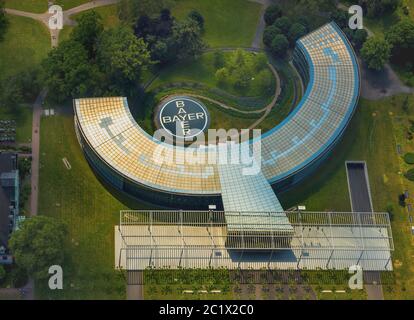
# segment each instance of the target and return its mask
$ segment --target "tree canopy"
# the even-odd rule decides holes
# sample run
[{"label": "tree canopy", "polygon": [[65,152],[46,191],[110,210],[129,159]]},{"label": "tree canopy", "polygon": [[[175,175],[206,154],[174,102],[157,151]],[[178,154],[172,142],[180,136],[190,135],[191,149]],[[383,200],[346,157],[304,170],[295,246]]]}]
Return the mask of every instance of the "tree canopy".
[{"label": "tree canopy", "polygon": [[6,32],[8,25],[8,21],[6,15],[4,11],[4,1],[2,0],[0,0],[0,41],[2,41]]},{"label": "tree canopy", "polygon": [[267,8],[264,15],[264,18],[266,25],[272,25],[275,21],[277,19],[281,17],[282,15],[282,10],[279,5],[275,4],[273,4],[268,7]]},{"label": "tree canopy", "polygon": [[118,14],[121,20],[129,22],[134,22],[139,16],[144,15],[152,16],[160,13],[162,9],[170,8],[174,0],[156,0],[158,1],[150,0],[121,0],[118,4]]},{"label": "tree canopy", "polygon": [[365,13],[366,11],[370,17],[378,17],[388,13],[394,12],[398,6],[401,2],[401,0],[359,0],[358,3],[363,9]]},{"label": "tree canopy", "polygon": [[93,58],[96,54],[96,47],[97,41],[102,33],[104,29],[101,16],[97,12],[92,10],[80,16],[81,17],[77,20],[78,24],[72,31],[72,39],[82,44],[84,48],[88,51],[89,57]]},{"label": "tree canopy", "polygon": [[204,28],[204,17],[198,12],[199,11],[193,10],[189,13],[188,17],[193,20],[196,21],[201,30],[205,29]]},{"label": "tree canopy", "polygon": [[282,57],[285,55],[289,47],[289,42],[287,38],[282,34],[278,34],[280,35],[276,35],[272,41],[270,47],[271,52],[277,56]]},{"label": "tree canopy", "polygon": [[9,24],[9,22],[7,19],[6,14],[4,11],[4,1],[2,0],[0,0],[0,40],[1,42],[4,38],[5,33],[6,35],[7,28]]},{"label": "tree canopy", "polygon": [[83,97],[92,94],[99,84],[98,76],[99,72],[96,65],[89,63],[88,54],[87,50],[78,42],[71,39],[61,43],[58,47],[51,50],[46,58],[42,63],[44,74],[45,82],[49,90],[49,96],[54,100],[60,102],[64,101],[67,97]]},{"label": "tree canopy", "polygon": [[219,62],[217,65],[218,69],[215,75],[220,85],[225,86],[231,86],[237,89],[246,90],[252,85],[257,85],[259,90],[263,92],[269,88],[272,82],[272,75],[267,65],[267,59],[264,53],[253,54],[242,49],[238,49],[233,52],[223,61],[219,59],[220,65],[222,61],[224,66],[219,66]]},{"label": "tree canopy", "polygon": [[171,46],[176,54],[178,59],[183,59],[196,57],[206,48],[206,44],[204,42],[201,37],[201,30],[197,22],[191,19],[187,19],[181,22],[175,22],[172,29]]},{"label": "tree canopy", "polygon": [[307,33],[307,29],[301,24],[297,22],[297,23],[292,24],[289,30],[288,35],[289,40],[292,45],[294,45],[296,41]]},{"label": "tree canopy", "polygon": [[362,58],[367,64],[369,68],[376,70],[381,70],[384,66],[389,60],[391,52],[391,45],[385,40],[381,38],[377,37],[371,37],[366,41],[361,50],[361,54]]},{"label": "tree canopy", "polygon": [[263,35],[263,42],[266,46],[270,46],[271,44],[271,43],[275,37],[277,35],[282,33],[280,29],[276,26],[274,25],[270,25],[265,28]]},{"label": "tree canopy", "polygon": [[142,71],[148,67],[151,61],[149,52],[143,39],[139,38],[136,38],[131,29],[125,26],[121,26],[103,32],[98,47],[98,59],[101,70],[105,70],[108,75],[115,78],[119,78],[131,81],[135,81],[139,79]]},{"label": "tree canopy", "polygon": [[48,270],[51,265],[62,265],[64,261],[65,251],[65,246],[66,238],[68,233],[66,225],[55,219],[44,216],[37,216],[26,220],[22,224],[21,228],[13,233],[9,242],[10,249],[12,250],[17,265],[27,271],[28,274],[36,279],[44,279],[48,277]]},{"label": "tree canopy", "polygon": [[392,47],[392,61],[399,64],[403,64],[407,63],[412,65],[414,62],[414,23],[411,19],[403,19],[396,24],[392,26],[386,34],[386,38]]}]

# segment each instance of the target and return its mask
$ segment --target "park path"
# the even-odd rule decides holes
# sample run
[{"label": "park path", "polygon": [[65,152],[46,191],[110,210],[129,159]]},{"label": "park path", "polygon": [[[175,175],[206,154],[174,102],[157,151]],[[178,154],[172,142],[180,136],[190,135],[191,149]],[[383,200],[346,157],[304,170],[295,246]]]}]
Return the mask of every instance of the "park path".
[{"label": "park path", "polygon": [[264,18],[264,15],[267,8],[272,4],[272,0],[250,0],[248,1],[259,3],[262,5],[262,9],[261,9],[259,21],[256,30],[256,32],[251,45],[252,48],[258,48],[256,49],[262,48],[262,40],[264,31],[266,26]]},{"label": "park path", "polygon": [[[51,47],[57,47],[59,40],[59,35],[61,30],[57,29],[49,29],[49,20],[53,13],[49,13],[49,11],[40,14],[29,12],[6,8],[4,9],[7,14],[30,18],[38,21],[44,24],[48,29],[50,33],[51,37]],[[63,26],[72,26],[76,24],[75,21],[71,20],[71,16],[85,11],[99,7],[104,6],[115,4],[119,2],[119,0],[98,0],[94,1],[91,1],[73,8],[63,11]]]},{"label": "park path", "polygon": [[43,110],[42,106],[47,94],[47,90],[44,89],[39,95],[36,100],[33,106],[32,132],[32,152],[31,175],[31,185],[30,208],[30,212],[31,216],[36,216],[38,212],[38,209],[39,171],[40,141],[40,123],[41,117]]}]

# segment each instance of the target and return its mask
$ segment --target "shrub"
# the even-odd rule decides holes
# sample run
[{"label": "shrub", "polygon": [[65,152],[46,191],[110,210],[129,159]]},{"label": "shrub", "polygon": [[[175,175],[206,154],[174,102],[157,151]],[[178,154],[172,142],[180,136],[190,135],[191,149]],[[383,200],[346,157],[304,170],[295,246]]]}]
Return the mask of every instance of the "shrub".
[{"label": "shrub", "polygon": [[0,267],[0,281],[4,279],[6,275],[6,272],[3,266],[1,264]]},{"label": "shrub", "polygon": [[197,11],[194,10],[190,12],[188,16],[189,18],[197,22],[197,23],[200,28],[200,29],[204,29],[204,17]]},{"label": "shrub", "polygon": [[414,181],[414,169],[412,169],[408,170],[405,174],[405,176],[408,180],[413,181]]},{"label": "shrub", "polygon": [[414,164],[414,153],[406,153],[404,156],[404,161],[408,164]]},{"label": "shrub", "polygon": [[272,42],[270,48],[273,54],[277,56],[284,56],[286,53],[289,46],[289,43],[286,37],[285,36],[280,34],[275,37]]}]

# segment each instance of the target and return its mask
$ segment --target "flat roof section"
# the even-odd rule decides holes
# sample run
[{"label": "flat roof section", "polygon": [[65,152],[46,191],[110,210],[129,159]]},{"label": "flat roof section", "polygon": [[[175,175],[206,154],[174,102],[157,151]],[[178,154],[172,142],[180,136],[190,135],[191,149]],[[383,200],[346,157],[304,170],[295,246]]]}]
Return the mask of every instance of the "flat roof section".
[{"label": "flat roof section", "polygon": [[369,182],[366,164],[365,162],[350,161],[346,163],[346,167],[348,183],[349,192],[351,204],[352,211],[357,212],[373,212],[372,200],[369,186]]},{"label": "flat roof section", "polygon": [[[222,190],[222,199],[225,213],[230,213],[225,215],[228,231],[270,231],[281,230],[291,232],[294,230],[288,220],[281,205],[270,184],[261,172],[254,174],[247,174],[244,170],[246,169],[244,165],[238,164],[225,164],[217,166],[218,168]],[[273,215],[264,216],[262,212],[273,212]]]},{"label": "flat roof section", "polygon": [[[210,268],[247,269],[277,269],[281,270],[294,269],[346,269],[353,265],[360,265],[365,270],[392,270],[391,253],[394,247],[388,213],[318,212],[283,212],[294,229],[287,246],[286,236],[278,232],[232,233],[229,241],[229,230],[225,221],[231,215],[248,218],[243,221],[243,228],[249,231],[251,223],[255,228],[260,220],[262,224],[270,223],[266,218],[280,213],[253,213],[245,212],[241,213],[217,211],[136,211],[129,210],[120,212],[120,225],[115,227],[115,267],[130,270],[144,270],[148,268]],[[251,221],[248,216],[257,217],[258,221]]]}]

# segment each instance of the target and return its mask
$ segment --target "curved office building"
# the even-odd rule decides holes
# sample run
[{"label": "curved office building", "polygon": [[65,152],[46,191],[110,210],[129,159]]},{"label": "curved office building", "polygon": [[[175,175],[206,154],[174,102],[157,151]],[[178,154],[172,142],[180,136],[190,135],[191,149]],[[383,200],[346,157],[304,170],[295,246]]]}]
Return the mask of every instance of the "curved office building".
[{"label": "curved office building", "polygon": [[[277,190],[286,189],[311,173],[326,157],[341,137],[355,110],[359,95],[359,71],[357,61],[352,48],[345,36],[336,24],[330,23],[298,40],[294,55],[294,63],[306,85],[306,92],[298,105],[284,121],[263,135],[261,139],[261,170],[264,177]],[[184,158],[189,148],[176,147],[156,140],[145,132],[134,120],[129,110],[126,97],[79,99],[74,101],[75,125],[78,138],[90,164],[103,178],[113,186],[133,196],[169,206],[179,206],[183,208],[205,208],[208,203],[220,203],[223,185],[220,176],[220,167],[216,164],[206,164],[188,163]],[[169,163],[160,163],[157,155],[174,150],[177,161]],[[207,155],[218,151],[215,147],[206,147],[201,150]]]}]

